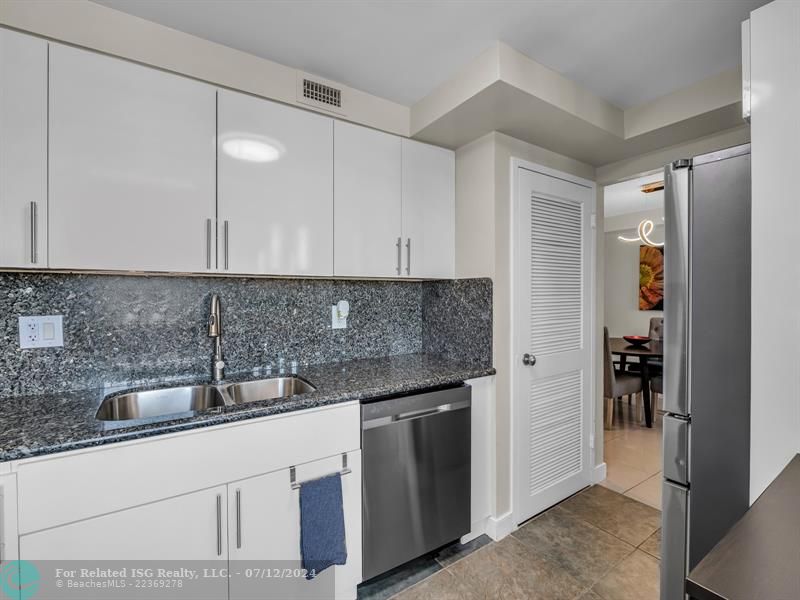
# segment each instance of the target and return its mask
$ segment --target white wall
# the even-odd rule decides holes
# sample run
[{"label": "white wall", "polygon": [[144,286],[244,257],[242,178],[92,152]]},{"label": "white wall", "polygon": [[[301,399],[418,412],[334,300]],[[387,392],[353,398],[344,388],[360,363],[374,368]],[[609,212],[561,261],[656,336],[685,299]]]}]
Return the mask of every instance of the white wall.
[{"label": "white wall", "polygon": [[[638,309],[639,256],[640,243],[625,242],[618,239],[620,235],[634,239],[637,235],[635,228],[605,232],[605,282],[604,323],[609,329],[610,336],[619,337],[626,335],[648,335],[650,318],[663,316],[663,311],[644,311]],[[651,235],[651,239],[658,242],[663,241],[664,227],[659,224]]]},{"label": "white wall", "polygon": [[[644,219],[649,219],[655,224],[662,224],[664,221],[664,212],[663,207],[661,208],[640,211],[613,216],[606,216],[604,219],[604,232],[628,230],[637,228],[639,223]],[[664,241],[660,239],[657,241]]]},{"label": "white wall", "polygon": [[797,229],[800,222],[800,204],[796,190],[790,183],[797,170],[798,154],[797,141],[800,136],[800,3],[788,0],[778,0],[756,10],[751,16],[752,162],[752,246],[751,479],[751,501],[755,500],[800,449],[800,282],[797,263]]}]

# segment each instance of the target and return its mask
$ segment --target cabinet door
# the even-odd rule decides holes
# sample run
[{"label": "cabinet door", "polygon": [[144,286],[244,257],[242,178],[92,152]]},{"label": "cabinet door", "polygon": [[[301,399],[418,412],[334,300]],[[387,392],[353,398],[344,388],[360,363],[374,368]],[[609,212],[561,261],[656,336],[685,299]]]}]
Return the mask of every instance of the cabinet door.
[{"label": "cabinet door", "polygon": [[0,267],[47,267],[47,60],[48,44],[43,40],[0,28]]},{"label": "cabinet door", "polygon": [[216,215],[215,182],[215,90],[205,84],[106,56],[53,44],[50,49],[50,267],[61,268],[199,272],[213,267],[213,221]]},{"label": "cabinet door", "polygon": [[[249,566],[271,569],[299,569],[301,565],[299,491],[291,488],[289,470],[283,470],[229,484],[229,540],[231,572],[241,571]],[[348,563],[324,571],[313,581],[297,578],[268,580],[259,584],[270,587],[264,597],[329,597],[330,587],[335,585],[335,597],[351,599],[356,598],[356,586],[361,580],[361,468],[360,451],[348,452],[348,466],[353,472],[342,477],[342,483]],[[299,482],[320,477],[339,471],[342,467],[341,455],[296,466],[296,478]],[[252,581],[232,576],[230,584],[230,599],[253,597]]]},{"label": "cabinet door", "polygon": [[379,277],[396,277],[400,275],[401,200],[401,141],[398,137],[336,120],[334,131],[334,273],[338,276]]},{"label": "cabinet door", "polygon": [[453,151],[410,140],[402,139],[402,198],[403,248],[403,276],[423,278],[454,278],[455,228],[455,160]]},{"label": "cabinet door", "polygon": [[[45,530],[20,536],[20,557],[25,560],[101,560],[213,561],[226,562],[228,558],[226,520],[227,514],[225,485]],[[225,580],[222,589],[228,587]]]},{"label": "cabinet door", "polygon": [[218,113],[219,217],[222,227],[221,269],[239,273],[331,276],[333,272],[333,120],[313,113],[233,92],[220,91]]}]

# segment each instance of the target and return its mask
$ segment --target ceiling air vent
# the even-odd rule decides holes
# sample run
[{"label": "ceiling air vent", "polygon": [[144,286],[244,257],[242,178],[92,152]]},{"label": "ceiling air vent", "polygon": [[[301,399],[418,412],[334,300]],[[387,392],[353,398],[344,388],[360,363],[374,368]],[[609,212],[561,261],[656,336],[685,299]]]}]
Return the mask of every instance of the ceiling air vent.
[{"label": "ceiling air vent", "polygon": [[297,101],[312,106],[334,112],[340,114],[344,114],[343,97],[343,90],[328,82],[319,78],[309,76],[303,73],[298,73],[297,86]]},{"label": "ceiling air vent", "polygon": [[303,81],[303,97],[311,100],[331,106],[341,108],[341,90],[304,78]]}]

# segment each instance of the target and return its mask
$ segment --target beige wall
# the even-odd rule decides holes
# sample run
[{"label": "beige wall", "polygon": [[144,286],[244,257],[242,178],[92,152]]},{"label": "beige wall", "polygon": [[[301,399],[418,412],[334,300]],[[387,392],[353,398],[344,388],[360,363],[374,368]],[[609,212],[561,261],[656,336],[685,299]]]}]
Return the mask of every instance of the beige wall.
[{"label": "beige wall", "polygon": [[494,258],[495,235],[494,220],[494,134],[490,133],[459,149],[456,153],[456,264],[456,277],[485,277],[494,278],[495,269]]},{"label": "beige wall", "polygon": [[750,142],[750,127],[746,123],[741,126],[726,130],[713,135],[702,137],[683,144],[672,146],[629,159],[608,164],[596,168],[596,179],[599,185],[606,185],[626,180],[661,169],[674,160],[681,158],[687,158],[709,152]]},{"label": "beige wall", "polygon": [[[671,160],[749,142],[749,127],[747,125],[595,169],[587,164],[497,132],[490,133],[458,149],[456,153],[456,277],[489,277],[493,279],[494,324],[493,347],[494,366],[497,370],[495,421],[495,517],[501,517],[510,511],[512,506],[511,483],[513,464],[511,442],[512,408],[510,367],[511,363],[511,247],[509,242],[511,227],[511,158],[518,158],[604,184],[615,183],[661,168]],[[595,432],[595,463],[603,463],[602,382],[602,328],[605,318],[605,258],[606,242],[604,232],[603,207],[604,203],[603,186],[598,184],[596,200],[596,259],[595,276],[596,302],[595,323],[596,327]]]},{"label": "beige wall", "polygon": [[594,180],[594,167],[496,132],[492,132],[456,151],[456,277],[492,277],[494,314],[493,347],[494,365],[497,370],[496,386],[495,435],[495,517],[501,517],[511,510],[512,447],[511,442],[512,408],[511,393],[512,385],[510,367],[512,363],[511,348],[511,251],[510,241],[512,200],[511,195],[511,158],[518,158],[588,179]]}]

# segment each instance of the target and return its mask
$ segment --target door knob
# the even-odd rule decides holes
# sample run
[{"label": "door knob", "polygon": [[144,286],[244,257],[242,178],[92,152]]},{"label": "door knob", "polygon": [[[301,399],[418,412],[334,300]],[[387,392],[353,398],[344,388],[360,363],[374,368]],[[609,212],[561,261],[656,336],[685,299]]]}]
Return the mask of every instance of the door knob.
[{"label": "door knob", "polygon": [[535,355],[530,355],[532,354],[525,353],[522,358],[522,361],[524,365],[529,366],[534,366],[536,363],[536,359]]}]

